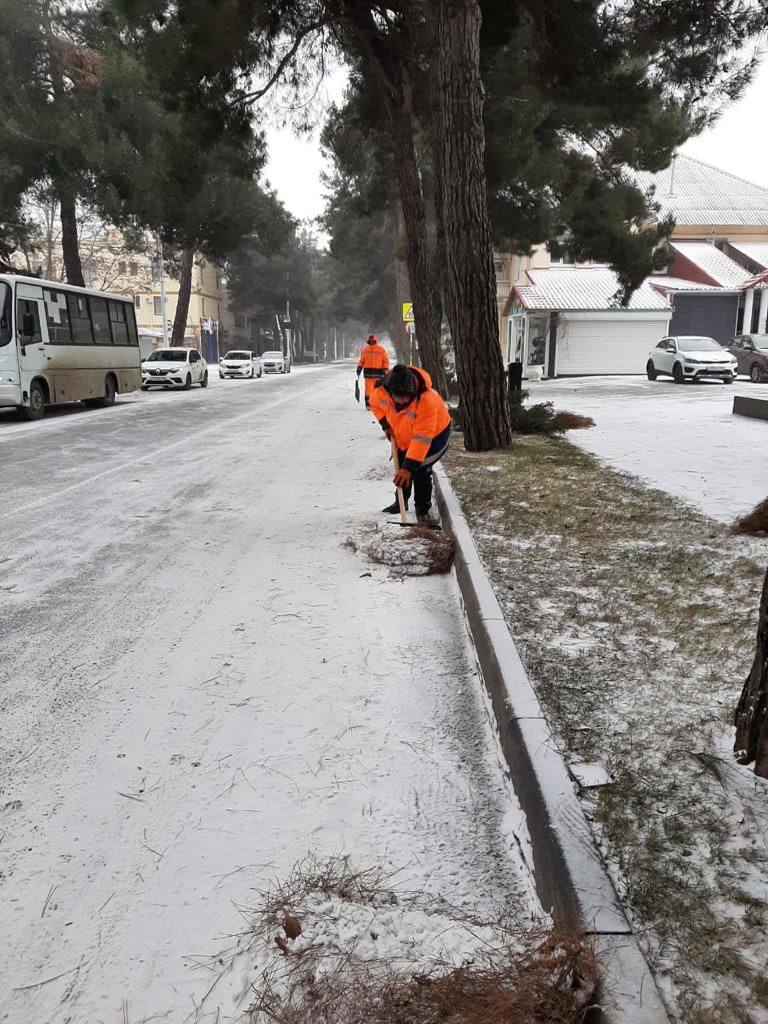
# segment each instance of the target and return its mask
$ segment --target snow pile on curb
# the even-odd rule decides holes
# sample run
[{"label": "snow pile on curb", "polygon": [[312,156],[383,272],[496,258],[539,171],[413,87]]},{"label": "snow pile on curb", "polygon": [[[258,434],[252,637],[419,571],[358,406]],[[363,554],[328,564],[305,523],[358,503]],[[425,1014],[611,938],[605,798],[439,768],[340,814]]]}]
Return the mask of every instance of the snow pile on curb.
[{"label": "snow pile on curb", "polygon": [[483,921],[435,896],[395,890],[381,868],[355,872],[347,858],[333,858],[325,865],[311,859],[296,866],[288,880],[261,896],[261,904],[254,912],[254,927],[231,962],[231,985],[238,1016],[225,1018],[259,1024],[425,1024],[449,1018],[457,1024],[478,1024],[494,1020],[514,1020],[516,1024],[581,1024],[598,982],[594,952],[582,936],[564,936],[544,925],[521,926],[515,919]]},{"label": "snow pile on curb", "polygon": [[389,568],[393,577],[422,576],[449,572],[452,565],[454,553],[454,542],[439,530],[418,526],[406,528],[393,521],[377,524],[363,529],[360,535],[347,541],[348,546],[369,561]]}]

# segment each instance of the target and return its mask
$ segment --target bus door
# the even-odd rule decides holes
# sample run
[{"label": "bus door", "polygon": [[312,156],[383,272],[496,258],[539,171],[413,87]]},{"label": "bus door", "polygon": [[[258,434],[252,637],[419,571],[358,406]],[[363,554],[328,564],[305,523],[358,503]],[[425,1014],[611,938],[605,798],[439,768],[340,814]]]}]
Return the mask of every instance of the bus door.
[{"label": "bus door", "polygon": [[[16,289],[16,309],[15,313],[16,331],[19,353],[19,361],[22,392],[28,392],[31,379],[38,375],[48,378],[48,364],[51,358],[47,353],[47,326],[42,291],[40,287],[19,283]],[[51,393],[50,401],[55,397]]]}]

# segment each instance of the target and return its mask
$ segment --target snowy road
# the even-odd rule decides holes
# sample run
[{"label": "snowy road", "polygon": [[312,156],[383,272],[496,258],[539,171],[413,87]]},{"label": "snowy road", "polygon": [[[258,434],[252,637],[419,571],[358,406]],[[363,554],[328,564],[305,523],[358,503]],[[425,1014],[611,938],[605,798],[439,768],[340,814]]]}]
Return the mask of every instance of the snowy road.
[{"label": "snowy road", "polygon": [[138,1024],[143,1021],[232,1021],[247,1004],[246,977],[209,970],[209,960],[246,926],[238,907],[247,906],[254,889],[287,872],[307,852],[350,853],[360,865],[381,860],[403,870],[400,880],[467,903],[494,897],[526,907],[531,888],[513,842],[520,815],[505,781],[466,642],[454,580],[440,576],[395,582],[341,545],[391,497],[382,473],[386,445],[352,399],[352,369],[336,367],[299,369],[289,377],[213,383],[207,392],[131,396],[110,411],[61,411],[34,425],[0,416],[0,636],[3,648],[0,675],[0,1020],[14,1024]]},{"label": "snowy road", "polygon": [[640,477],[723,521],[731,521],[768,496],[768,475],[765,456],[768,445],[768,422],[732,415],[733,397],[737,394],[768,398],[768,385],[754,385],[742,380],[731,386],[707,382],[681,387],[666,379],[651,382],[639,377],[605,377],[555,380],[528,384],[531,402],[553,401],[557,407],[594,417],[596,425],[594,429],[570,432],[567,438],[611,465]]}]

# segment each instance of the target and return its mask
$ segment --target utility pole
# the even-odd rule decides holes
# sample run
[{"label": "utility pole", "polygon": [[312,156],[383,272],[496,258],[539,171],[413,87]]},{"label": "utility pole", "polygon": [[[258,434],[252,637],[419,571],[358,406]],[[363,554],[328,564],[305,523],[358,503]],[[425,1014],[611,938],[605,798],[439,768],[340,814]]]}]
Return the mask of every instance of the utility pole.
[{"label": "utility pole", "polygon": [[161,310],[163,338],[163,343],[164,347],[168,347],[169,343],[168,332],[168,326],[166,310],[166,302],[165,281],[162,242],[159,235],[156,236],[158,270],[160,286]]}]

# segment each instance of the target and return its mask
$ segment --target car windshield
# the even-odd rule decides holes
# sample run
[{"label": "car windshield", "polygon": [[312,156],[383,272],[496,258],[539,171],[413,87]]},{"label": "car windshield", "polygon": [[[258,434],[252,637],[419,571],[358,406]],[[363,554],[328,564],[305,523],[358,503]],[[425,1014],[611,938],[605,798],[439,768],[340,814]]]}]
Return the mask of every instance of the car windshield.
[{"label": "car windshield", "polygon": [[10,342],[12,334],[11,327],[11,300],[10,302],[11,291],[10,286],[4,282],[0,282],[0,347],[7,345]]},{"label": "car windshield", "polygon": [[175,349],[158,349],[150,354],[147,361],[168,362],[185,362],[187,357],[187,350]]},{"label": "car windshield", "polygon": [[271,351],[264,353],[262,358],[267,359],[282,359],[284,354],[280,351]]},{"label": "car windshield", "polygon": [[226,354],[224,358],[231,360],[249,360],[251,357],[251,353],[244,351],[234,351]]},{"label": "car windshield", "polygon": [[720,344],[711,338],[705,337],[683,337],[677,339],[679,350],[683,352],[714,352],[723,350]]},{"label": "car windshield", "polygon": [[[768,334],[762,334],[760,335],[752,335],[751,338],[756,349],[763,351],[768,351]],[[0,340],[0,344],[2,344],[2,340]]]}]

